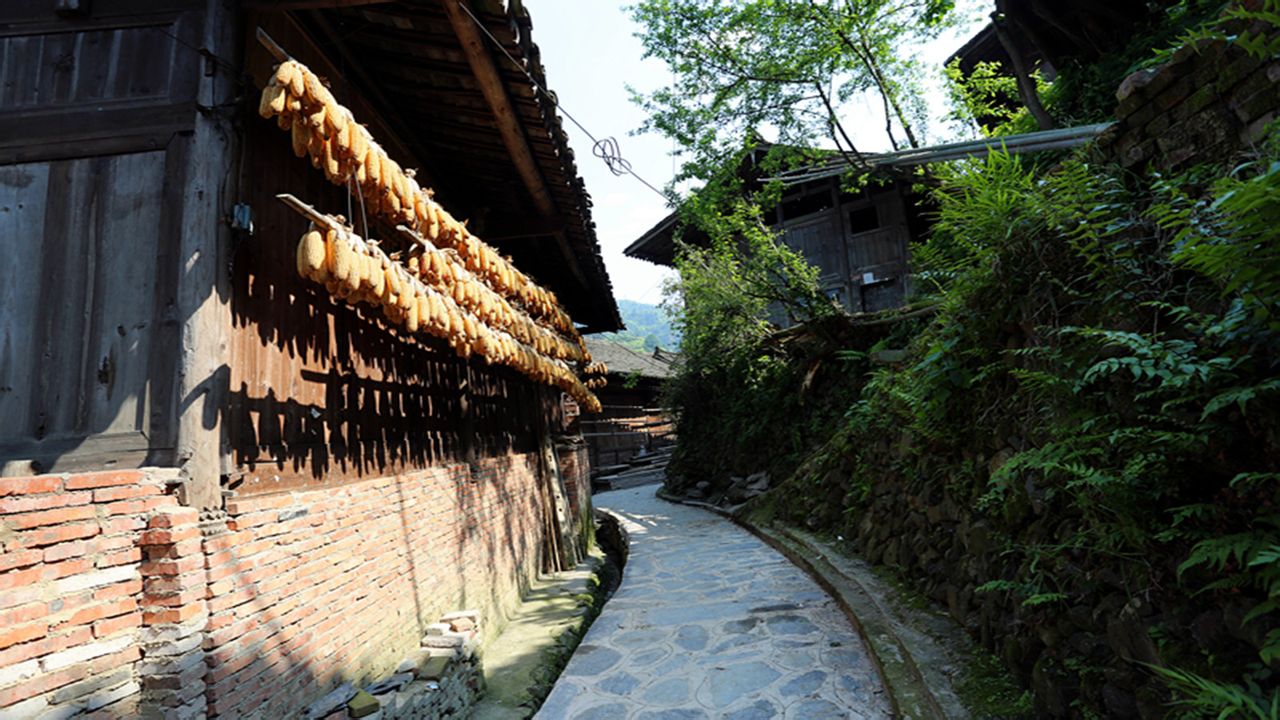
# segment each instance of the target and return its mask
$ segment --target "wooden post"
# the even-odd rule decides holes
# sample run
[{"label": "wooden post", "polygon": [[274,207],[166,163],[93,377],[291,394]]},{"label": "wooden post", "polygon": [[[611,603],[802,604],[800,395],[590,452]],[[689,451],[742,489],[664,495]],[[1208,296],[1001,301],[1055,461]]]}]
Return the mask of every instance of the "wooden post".
[{"label": "wooden post", "polygon": [[[176,321],[181,324],[181,346],[173,350],[179,354],[176,463],[183,475],[183,503],[201,510],[222,507],[221,484],[224,440],[221,420],[228,389],[229,350],[228,333],[231,325],[229,276],[226,271],[231,231],[224,221],[234,200],[231,171],[237,152],[237,135],[225,110],[236,97],[236,79],[217,65],[208,64],[199,77],[198,103],[216,110],[198,113],[190,143],[189,163],[183,195],[184,201],[179,258],[180,269],[175,312]],[[207,0],[202,43],[219,57],[235,57],[235,4],[227,0]]]}]

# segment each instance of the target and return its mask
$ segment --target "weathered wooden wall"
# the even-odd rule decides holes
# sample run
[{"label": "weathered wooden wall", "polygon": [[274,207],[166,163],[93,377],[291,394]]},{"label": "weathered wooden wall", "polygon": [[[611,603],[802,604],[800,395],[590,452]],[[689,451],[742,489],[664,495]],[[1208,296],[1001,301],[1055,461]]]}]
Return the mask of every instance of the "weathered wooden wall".
[{"label": "weathered wooden wall", "polygon": [[98,466],[108,461],[121,465],[171,464],[179,432],[176,414],[181,385],[177,351],[189,311],[178,298],[184,263],[182,237],[186,213],[184,190],[197,178],[190,170],[202,60],[196,50],[203,42],[204,1],[97,0],[88,15],[59,17],[52,2],[10,0],[0,5],[0,257],[0,408],[0,469],[10,474]]},{"label": "weathered wooden wall", "polygon": [[[819,283],[826,294],[852,312],[871,312],[900,306],[907,300],[908,246],[912,230],[906,204],[906,188],[900,185],[869,189],[856,195],[841,193],[838,180],[825,180],[802,186],[783,198],[776,210],[776,225],[783,233],[783,241],[820,270]],[[784,327],[790,323],[778,309],[773,312],[770,320]]]},{"label": "weathered wooden wall", "polygon": [[[558,396],[509,370],[490,368],[480,360],[462,361],[442,343],[428,338],[406,338],[371,308],[354,309],[331,299],[322,286],[300,279],[295,270],[295,247],[309,223],[275,199],[276,193],[289,192],[325,212],[360,218],[359,199],[326,181],[322,173],[292,154],[289,133],[252,113],[245,121],[240,196],[254,209],[255,235],[236,244],[232,259],[232,326],[230,340],[230,392],[225,419],[230,467],[229,487],[240,495],[345,483],[353,479],[402,473],[431,466],[536,450],[542,437],[538,418],[558,409]],[[357,116],[406,168],[418,165],[406,146],[370,109],[369,104],[297,25],[280,13],[250,17],[249,29],[262,26],[291,53],[331,81],[341,102],[356,109]],[[257,47],[249,46],[246,63],[254,77],[263,78],[271,63]],[[371,219],[374,238],[390,238],[394,230]],[[447,191],[448,177],[437,180]]]}]

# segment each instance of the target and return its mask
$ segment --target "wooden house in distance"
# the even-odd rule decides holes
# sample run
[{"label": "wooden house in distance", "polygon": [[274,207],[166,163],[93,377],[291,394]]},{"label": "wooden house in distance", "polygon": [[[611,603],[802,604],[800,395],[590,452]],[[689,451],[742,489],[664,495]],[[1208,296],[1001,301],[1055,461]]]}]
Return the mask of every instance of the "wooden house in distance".
[{"label": "wooden house in distance", "polygon": [[[518,0],[8,0],[0,4],[0,349],[0,625],[0,716],[292,717],[352,685],[390,676],[424,657],[425,627],[446,618],[465,649],[490,637],[533,576],[579,558],[591,515],[586,451],[562,440],[566,392],[586,411],[595,401],[581,391],[580,333],[621,326],[583,186],[547,87],[529,16]],[[399,707],[425,717],[464,712],[476,671],[465,651],[436,678],[448,692],[419,692]]]},{"label": "wooden house in distance", "polygon": [[[856,194],[842,190],[841,172],[832,172],[813,179],[801,179],[788,186],[780,202],[771,209],[771,226],[780,231],[783,242],[820,270],[820,285],[826,294],[850,312],[871,312],[899,307],[905,304],[909,289],[909,242],[920,237],[927,227],[909,181],[892,179],[882,184],[874,183]],[[626,255],[662,265],[674,266],[675,237],[679,227],[679,212],[673,212],[628,246],[624,251]],[[685,230],[682,240],[697,245],[707,240],[697,231]],[[771,320],[783,328],[789,323],[782,313],[774,313]]]},{"label": "wooden house in distance", "polygon": [[589,451],[593,473],[605,472],[606,467],[624,465],[639,453],[652,451],[674,443],[673,424],[661,406],[662,383],[672,375],[672,355],[656,349],[653,355],[638,352],[618,343],[598,337],[588,336],[586,342],[594,360],[606,364],[608,384],[597,392],[602,405],[601,413],[580,420],[580,427]]}]

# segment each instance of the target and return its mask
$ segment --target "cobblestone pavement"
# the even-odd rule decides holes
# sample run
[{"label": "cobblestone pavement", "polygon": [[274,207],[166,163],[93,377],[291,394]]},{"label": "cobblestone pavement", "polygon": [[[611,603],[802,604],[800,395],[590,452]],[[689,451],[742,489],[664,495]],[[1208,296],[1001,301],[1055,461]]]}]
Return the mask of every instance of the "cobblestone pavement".
[{"label": "cobblestone pavement", "polygon": [[725,519],[694,508],[667,503],[654,496],[655,487],[649,486],[600,494],[594,503],[620,516],[631,537],[631,551],[621,586],[589,631],[535,719],[542,720],[691,720],[707,718],[731,720],[889,718],[889,704],[862,641],[831,599],[808,576],[760,540]]}]

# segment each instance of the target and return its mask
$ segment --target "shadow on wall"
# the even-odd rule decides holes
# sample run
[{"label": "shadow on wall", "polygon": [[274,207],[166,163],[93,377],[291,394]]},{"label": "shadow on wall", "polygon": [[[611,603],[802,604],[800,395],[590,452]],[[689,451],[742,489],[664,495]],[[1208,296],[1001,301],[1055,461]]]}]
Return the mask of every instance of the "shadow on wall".
[{"label": "shadow on wall", "polygon": [[392,675],[400,661],[416,650],[427,626],[449,611],[472,607],[483,611],[486,627],[495,627],[538,569],[544,529],[537,519],[545,500],[533,455],[488,459],[475,466],[455,465],[397,477],[372,479],[306,493],[281,494],[229,501],[228,532],[205,537],[209,587],[207,699],[214,714],[230,718],[253,712],[270,717],[290,716],[343,682],[365,683]]},{"label": "shadow on wall", "polygon": [[[277,300],[275,286],[255,277],[234,307],[237,328],[254,333],[260,340],[234,357],[236,384],[229,394],[224,422],[236,466],[249,476],[267,474],[313,481],[378,476],[446,463],[532,451],[536,446],[536,414],[549,405],[544,392],[511,370],[487,366],[480,360],[463,361],[439,340],[401,337],[366,311],[339,305],[314,287],[294,287]],[[298,278],[279,278],[281,284],[301,283]],[[271,481],[259,477],[255,482],[269,488]]]}]

